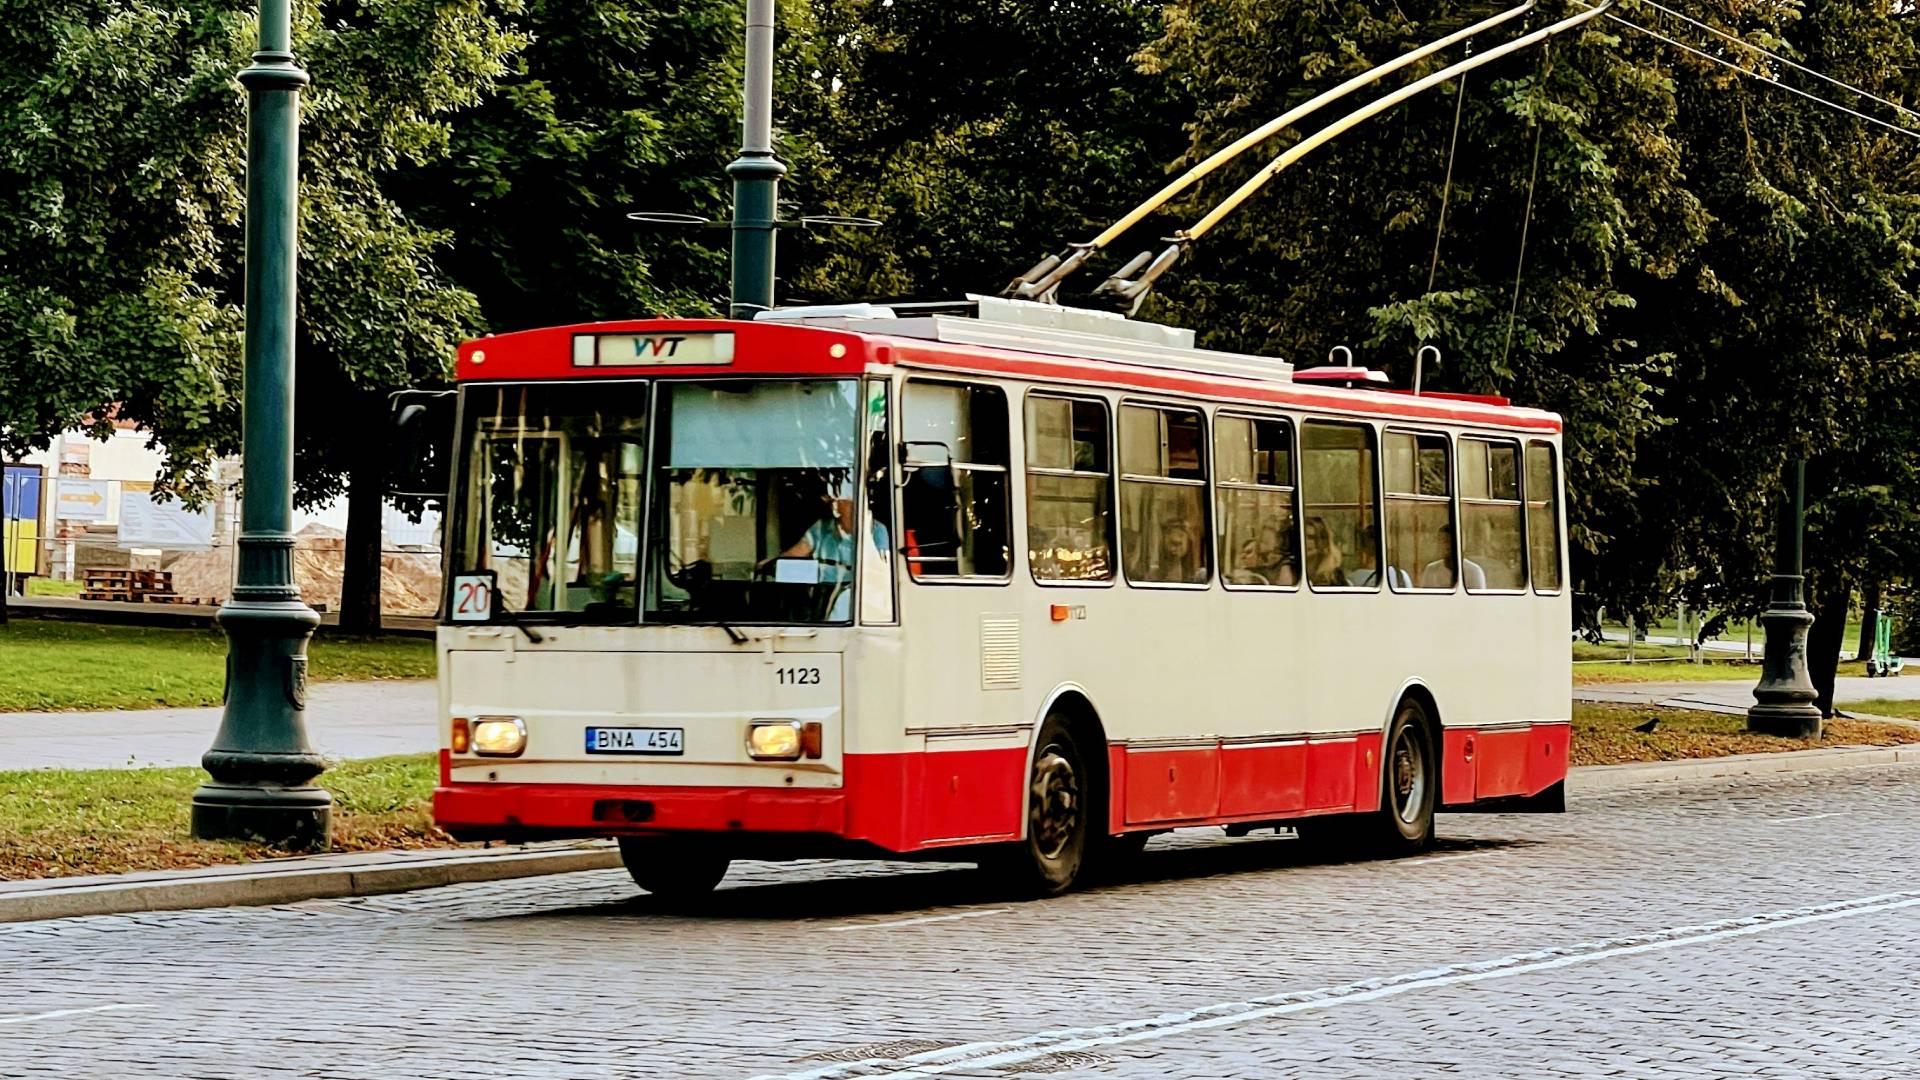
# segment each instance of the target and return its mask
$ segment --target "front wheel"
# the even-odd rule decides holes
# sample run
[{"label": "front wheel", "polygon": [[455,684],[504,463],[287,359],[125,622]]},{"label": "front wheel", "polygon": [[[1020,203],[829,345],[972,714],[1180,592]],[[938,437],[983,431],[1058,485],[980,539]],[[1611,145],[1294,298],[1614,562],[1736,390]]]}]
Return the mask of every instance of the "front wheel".
[{"label": "front wheel", "polygon": [[1027,835],[1025,840],[994,853],[982,866],[1023,894],[1045,897],[1066,893],[1079,879],[1089,849],[1089,794],[1095,787],[1083,751],[1065,724],[1053,716],[1042,725],[1030,774],[1027,795]]},{"label": "front wheel", "polygon": [[729,869],[730,858],[713,850],[712,844],[703,845],[680,837],[643,836],[625,836],[618,839],[623,862],[633,881],[644,891],[670,901],[697,898],[713,891]]}]

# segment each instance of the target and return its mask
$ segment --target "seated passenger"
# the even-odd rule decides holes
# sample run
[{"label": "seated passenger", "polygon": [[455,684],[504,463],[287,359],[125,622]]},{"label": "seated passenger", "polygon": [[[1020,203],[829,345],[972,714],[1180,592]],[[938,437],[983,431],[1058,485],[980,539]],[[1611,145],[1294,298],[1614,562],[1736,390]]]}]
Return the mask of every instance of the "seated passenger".
[{"label": "seated passenger", "polygon": [[1163,524],[1160,531],[1160,543],[1143,576],[1144,580],[1159,582],[1202,583],[1207,582],[1207,570],[1186,524],[1179,521],[1170,521]]},{"label": "seated passenger", "polygon": [[1273,526],[1264,526],[1258,530],[1256,539],[1259,555],[1260,573],[1267,578],[1269,584],[1280,586],[1291,586],[1297,584],[1298,578],[1295,560],[1292,552],[1290,532],[1283,540],[1281,529]]},{"label": "seated passenger", "polygon": [[1346,583],[1341,571],[1343,555],[1340,549],[1334,542],[1331,528],[1323,517],[1312,516],[1307,519],[1305,528],[1306,576],[1311,584],[1322,586],[1335,586]]},{"label": "seated passenger", "polygon": [[1266,572],[1268,568],[1263,560],[1257,540],[1249,539],[1240,546],[1237,558],[1232,570],[1228,572],[1228,580],[1234,584],[1245,585],[1275,585]]},{"label": "seated passenger", "polygon": [[[1381,580],[1376,554],[1377,546],[1373,532],[1367,528],[1356,531],[1355,541],[1357,565],[1345,573],[1346,583],[1356,587],[1377,588]],[[1412,580],[1406,571],[1390,564],[1387,569],[1386,581],[1394,588],[1404,590],[1412,588]]]}]

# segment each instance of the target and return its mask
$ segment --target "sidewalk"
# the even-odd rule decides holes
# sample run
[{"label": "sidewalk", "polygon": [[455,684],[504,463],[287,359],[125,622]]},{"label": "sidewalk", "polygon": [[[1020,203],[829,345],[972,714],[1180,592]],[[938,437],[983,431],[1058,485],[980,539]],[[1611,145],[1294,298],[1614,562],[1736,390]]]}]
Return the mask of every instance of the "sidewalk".
[{"label": "sidewalk", "polygon": [[[1573,698],[1580,701],[1647,705],[1744,715],[1754,702],[1753,691],[1760,669],[1754,668],[1754,679],[1674,682],[1620,683],[1573,686]],[[1837,678],[1835,684],[1835,700],[1845,712],[1845,702],[1877,699],[1920,700],[1920,677],[1873,678],[1850,676]],[[1894,718],[1861,716],[1867,718],[1895,723],[1917,723]]]},{"label": "sidewalk", "polygon": [[[0,771],[51,768],[91,769],[198,765],[217,732],[223,711],[218,707],[88,712],[0,713]],[[307,717],[310,737],[322,753],[337,760],[432,751],[438,744],[436,684],[428,680],[401,681],[314,683],[309,690]]]}]

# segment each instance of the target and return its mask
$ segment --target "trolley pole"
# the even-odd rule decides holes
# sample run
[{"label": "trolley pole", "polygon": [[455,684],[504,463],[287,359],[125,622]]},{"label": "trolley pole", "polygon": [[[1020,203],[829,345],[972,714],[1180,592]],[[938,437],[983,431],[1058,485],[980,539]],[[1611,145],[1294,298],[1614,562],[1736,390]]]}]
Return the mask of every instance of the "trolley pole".
[{"label": "trolley pole", "polygon": [[205,839],[253,840],[295,849],[323,850],[329,844],[332,797],[313,783],[326,766],[306,734],[307,644],[320,617],[301,600],[292,567],[293,379],[296,300],[299,93],[310,79],[293,61],[290,0],[263,0],[259,18],[259,48],[238,78],[249,94],[246,230],[242,528],[236,544],[239,564],[234,594],[216,616],[230,639],[223,723],[202,762],[213,780],[194,791],[192,834]]},{"label": "trolley pole", "polygon": [[732,227],[732,271],[730,317],[751,320],[757,312],[771,309],[774,301],[778,184],[788,169],[774,157],[772,138],[772,101],[774,0],[747,0],[746,61],[741,155],[725,170],[734,179],[734,213]]},{"label": "trolley pole", "polygon": [[1814,618],[1804,603],[1803,550],[1805,482],[1805,459],[1794,459],[1787,466],[1776,569],[1772,579],[1772,599],[1761,619],[1765,633],[1761,677],[1754,691],[1756,702],[1748,711],[1748,729],[1753,732],[1799,738],[1819,737],[1822,729],[1822,714],[1814,704],[1817,694],[1811,682],[1807,662],[1807,635]]}]

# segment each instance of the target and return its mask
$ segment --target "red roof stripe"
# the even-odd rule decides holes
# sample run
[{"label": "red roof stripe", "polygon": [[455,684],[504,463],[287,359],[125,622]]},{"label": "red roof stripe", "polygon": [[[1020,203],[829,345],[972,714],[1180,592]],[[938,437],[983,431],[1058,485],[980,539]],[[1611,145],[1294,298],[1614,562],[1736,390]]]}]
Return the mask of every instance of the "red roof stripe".
[{"label": "red roof stripe", "polygon": [[[455,374],[459,380],[532,380],[740,374],[845,376],[860,374],[875,365],[895,365],[1190,396],[1207,400],[1285,406],[1349,415],[1489,426],[1534,432],[1560,432],[1563,424],[1553,413],[1496,404],[1498,400],[1446,394],[1413,396],[1403,390],[1383,391],[1327,389],[1303,384],[1284,384],[999,348],[969,346],[784,323],[708,320],[659,319],[615,321],[535,329],[477,339],[460,345]],[[712,366],[573,367],[572,342],[575,335],[720,331],[735,333],[735,362],[724,368]],[[831,354],[837,344],[844,355]]]}]

